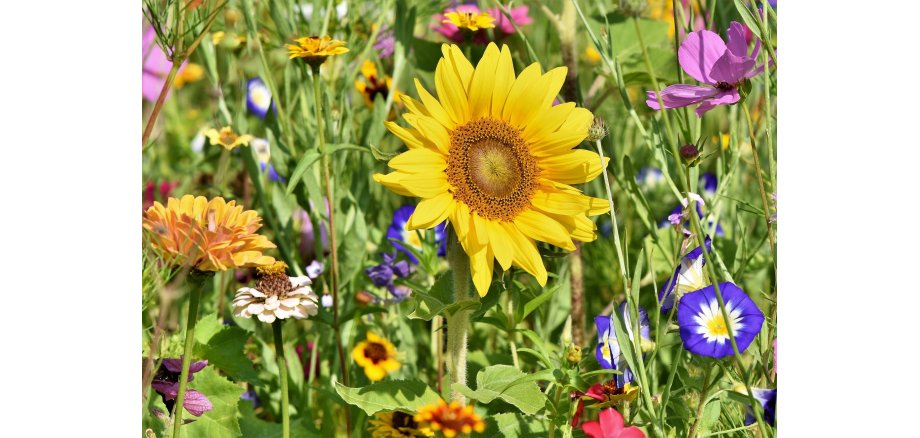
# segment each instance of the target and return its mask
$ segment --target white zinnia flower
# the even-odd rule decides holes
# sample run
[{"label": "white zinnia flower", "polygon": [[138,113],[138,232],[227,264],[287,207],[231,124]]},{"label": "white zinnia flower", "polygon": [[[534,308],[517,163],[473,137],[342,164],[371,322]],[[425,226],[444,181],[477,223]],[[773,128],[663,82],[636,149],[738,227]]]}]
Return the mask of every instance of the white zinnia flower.
[{"label": "white zinnia flower", "polygon": [[307,276],[289,277],[281,273],[267,274],[260,280],[255,288],[246,287],[239,289],[232,303],[234,315],[246,318],[256,315],[260,321],[271,323],[278,319],[296,318],[303,319],[317,314],[318,308],[317,303],[318,297],[310,288],[311,281]]}]

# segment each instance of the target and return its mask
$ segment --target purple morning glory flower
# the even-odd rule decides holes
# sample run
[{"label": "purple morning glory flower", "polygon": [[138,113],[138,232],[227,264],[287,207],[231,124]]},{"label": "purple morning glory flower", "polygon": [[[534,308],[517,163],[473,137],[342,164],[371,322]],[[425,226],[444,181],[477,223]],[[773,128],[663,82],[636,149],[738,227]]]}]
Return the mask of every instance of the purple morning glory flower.
[{"label": "purple morning glory flower", "polygon": [[[733,104],[740,100],[739,88],[744,81],[761,73],[764,66],[756,67],[756,59],[762,43],[758,40],[752,53],[748,56],[744,27],[739,23],[733,21],[727,31],[728,43],[724,42],[718,34],[705,30],[690,33],[678,49],[678,59],[683,70],[694,79],[706,86],[682,84],[670,85],[661,91],[661,98],[665,108],[677,108],[700,103],[696,110],[698,117],[719,105]],[[647,91],[647,105],[653,109],[660,110],[656,91]]]},{"label": "purple morning glory flower", "polygon": [[[152,381],[151,386],[162,398],[167,410],[171,411],[178,393],[182,367],[182,358],[163,359],[163,360]],[[183,405],[190,414],[199,417],[214,407],[205,395],[193,389],[187,388]],[[187,379],[190,383],[194,378],[193,374],[202,370],[208,364],[207,360],[191,363]]]},{"label": "purple morning glory flower", "polygon": [[[706,286],[702,268],[705,265],[704,254],[701,248],[697,247],[685,255],[675,269],[674,273],[662,287],[659,293],[659,299],[662,313],[666,313],[670,311],[676,300],[679,300],[684,294],[704,288]],[[708,235],[705,239],[707,251],[711,249],[711,239]]]},{"label": "purple morning glory flower", "polygon": [[379,287],[384,287],[390,285],[394,274],[391,265],[385,262],[366,269],[365,272],[374,284]]},{"label": "purple morning glory flower", "polygon": [[383,59],[392,55],[395,49],[395,35],[393,30],[387,27],[379,31],[374,47],[378,52],[379,58]]},{"label": "purple morning glory flower", "polygon": [[[616,337],[612,316],[595,316],[595,323],[598,335],[598,344],[596,348],[596,358],[602,368],[619,370],[623,373],[616,375],[617,387],[621,388],[634,379],[633,374],[627,364]],[[650,340],[649,333],[649,319],[646,311],[640,306],[638,309],[640,336],[643,340]],[[622,302],[618,309],[627,329],[627,335],[632,339],[633,335],[629,312],[626,307],[626,302]]]},{"label": "purple morning glory flower", "polygon": [[273,105],[271,93],[269,89],[259,77],[255,77],[247,82],[247,109],[259,117],[264,119],[269,110]]},{"label": "purple morning glory flower", "polygon": [[718,358],[734,355],[728,331],[731,326],[740,353],[744,352],[760,332],[764,321],[764,315],[752,300],[738,286],[727,282],[718,284],[720,289],[730,321],[725,321],[717,300],[714,286],[711,285],[699,290],[685,294],[678,304],[677,316],[680,333],[684,348],[695,354]]},{"label": "purple morning glory flower", "polygon": [[[386,236],[397,250],[405,254],[412,264],[418,264],[417,258],[405,247],[410,246],[417,251],[421,252],[422,248],[421,230],[409,230],[407,225],[409,218],[415,210],[415,206],[411,205],[406,205],[398,209],[394,212],[393,219],[390,226],[388,227]],[[446,222],[435,227],[435,238],[439,245],[438,255],[443,257],[446,253]]]},{"label": "purple morning glory flower", "polygon": [[[754,397],[762,406],[764,411],[762,419],[771,425],[775,425],[775,414],[777,389],[771,389],[751,388]],[[751,406],[747,406],[744,424],[747,425],[753,424],[756,420],[752,410]]]}]

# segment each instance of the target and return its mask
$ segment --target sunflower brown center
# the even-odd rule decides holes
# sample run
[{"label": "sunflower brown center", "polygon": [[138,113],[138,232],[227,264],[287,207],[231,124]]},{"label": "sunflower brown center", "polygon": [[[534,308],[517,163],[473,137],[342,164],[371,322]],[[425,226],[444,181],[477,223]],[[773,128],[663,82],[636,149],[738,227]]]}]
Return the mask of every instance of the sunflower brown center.
[{"label": "sunflower brown center", "polygon": [[374,342],[369,342],[364,349],[364,355],[369,359],[375,364],[376,364],[385,360],[388,358],[387,350],[382,344]]},{"label": "sunflower brown center", "polygon": [[529,205],[537,186],[539,171],[536,162],[520,132],[503,121],[490,118],[482,118],[458,127],[451,132],[447,172],[448,181],[452,187],[452,193],[455,199],[468,205],[470,209],[486,219],[511,221]]}]

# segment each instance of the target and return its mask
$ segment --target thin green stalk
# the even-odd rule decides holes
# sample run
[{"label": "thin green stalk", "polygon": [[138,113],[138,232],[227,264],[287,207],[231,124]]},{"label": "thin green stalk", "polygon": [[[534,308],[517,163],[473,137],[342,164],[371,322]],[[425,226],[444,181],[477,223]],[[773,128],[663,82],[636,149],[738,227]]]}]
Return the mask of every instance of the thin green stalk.
[{"label": "thin green stalk", "polygon": [[[339,303],[338,290],[338,258],[335,223],[335,201],[331,179],[331,156],[327,154],[326,147],[320,78],[320,64],[311,65],[313,76],[314,105],[319,143],[319,150],[323,160],[323,175],[326,192],[326,197],[329,204],[328,214],[329,218],[329,231],[331,262],[330,276],[333,302],[333,326],[335,334],[335,341],[340,363],[342,376],[342,383],[348,386],[348,364],[341,341],[340,326],[338,318],[338,307]],[[347,435],[351,435],[350,405],[345,404],[346,420]]]},{"label": "thin green stalk", "polygon": [[272,324],[277,363],[280,375],[281,397],[282,433],[283,438],[290,438],[290,432],[289,403],[288,384],[288,377],[287,373],[288,369],[287,362],[284,352],[284,346],[282,336],[282,326],[283,320],[277,318]]},{"label": "thin green stalk", "polygon": [[757,178],[760,192],[765,223],[768,235],[770,241],[774,267],[774,277],[776,269],[776,245],[774,231],[770,219],[769,205],[767,199],[766,191],[763,179],[763,174],[759,158],[759,154],[756,145],[754,129],[751,117],[746,102],[741,105],[746,117],[749,130],[750,140]]},{"label": "thin green stalk", "polygon": [[189,274],[188,281],[191,291],[190,290],[189,308],[187,314],[186,333],[182,361],[182,366],[179,381],[179,386],[177,395],[173,409],[173,438],[180,438],[180,428],[182,424],[182,415],[184,411],[184,404],[194,343],[194,337],[198,316],[198,310],[201,292],[205,279],[213,274],[194,270]]},{"label": "thin green stalk", "polygon": [[636,17],[632,19],[640,47],[641,47],[647,71],[650,77],[655,90],[660,110],[661,117],[665,125],[665,129],[671,143],[676,144],[673,134],[668,113],[665,108],[661,94],[661,89],[659,84],[646,46],[643,39],[640,26]]},{"label": "thin green stalk", "polygon": [[519,371],[521,369],[518,356],[514,330],[517,324],[514,314],[514,294],[508,294],[508,313],[511,323],[512,331],[508,333],[508,340],[510,344],[510,348],[512,356],[513,364]]},{"label": "thin green stalk", "polygon": [[[558,410],[558,406],[560,401],[563,390],[562,388],[557,386],[555,389],[554,399],[553,400],[553,404],[554,410]],[[554,438],[556,426],[556,422],[551,420],[549,427],[549,438]]]},{"label": "thin green stalk", "polygon": [[703,387],[702,391],[700,395],[696,415],[688,434],[688,438],[694,438],[702,417],[703,410],[705,406],[710,388],[710,379],[713,366],[711,362],[706,367],[704,374]]},{"label": "thin green stalk", "polygon": [[[451,385],[458,383],[466,386],[467,362],[467,339],[469,327],[469,310],[460,310],[452,315],[446,315],[447,329],[448,367]],[[455,296],[455,302],[461,302],[470,298],[469,290],[471,278],[469,260],[462,247],[453,228],[449,228],[447,255],[449,265],[451,269]],[[463,394],[451,388],[450,395],[451,400],[466,404],[466,399]]]}]

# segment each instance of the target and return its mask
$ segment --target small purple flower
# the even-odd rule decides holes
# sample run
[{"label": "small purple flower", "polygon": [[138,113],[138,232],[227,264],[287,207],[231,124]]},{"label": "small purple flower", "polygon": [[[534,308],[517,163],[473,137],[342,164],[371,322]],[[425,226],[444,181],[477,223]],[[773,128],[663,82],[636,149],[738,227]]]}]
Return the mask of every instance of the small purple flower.
[{"label": "small purple flower", "polygon": [[703,193],[708,197],[714,196],[717,189],[718,181],[717,176],[710,172],[706,172],[700,176],[699,181],[699,186],[703,188]]},{"label": "small purple flower", "polygon": [[391,265],[385,262],[364,270],[375,286],[382,287],[390,285],[394,274]]},{"label": "small purple flower", "polygon": [[247,109],[256,115],[260,118],[264,119],[269,110],[273,105],[272,96],[270,90],[259,77],[255,77],[247,82]]},{"label": "small purple flower", "polygon": [[383,59],[391,56],[395,49],[395,35],[393,30],[385,26],[378,34],[374,47],[378,52],[379,58]]},{"label": "small purple flower", "polygon": [[[771,425],[775,425],[775,414],[777,389],[771,389],[751,388],[754,397],[762,406],[764,411],[762,419]],[[746,414],[744,422],[745,425],[753,424],[756,420],[751,407],[749,404],[746,408]]]},{"label": "small purple flower", "polygon": [[[151,384],[153,389],[160,394],[167,409],[171,411],[178,393],[182,367],[182,359],[163,359],[161,366],[157,371]],[[199,417],[214,407],[205,395],[193,389],[187,388],[183,405],[190,414]],[[207,360],[191,363],[187,379],[190,383],[194,378],[194,374],[202,370],[208,364]]]},{"label": "small purple flower", "polygon": [[[659,224],[659,228],[666,227],[673,225],[677,225],[682,224],[679,222],[674,223],[682,217],[684,220],[682,226],[687,229],[691,228],[688,213],[685,206],[679,204],[673,208],[667,219]],[[704,231],[708,230],[715,224],[715,235],[719,237],[725,236],[723,227],[718,223],[713,223],[713,221],[709,221],[709,223],[704,226]],[[699,202],[696,202],[696,209],[698,218],[703,219],[704,215]]]},{"label": "small purple flower", "polygon": [[[633,374],[628,366],[617,339],[612,317],[602,315],[595,317],[595,323],[598,335],[598,344],[596,348],[596,358],[602,368],[619,370],[623,373],[616,375],[617,387],[621,388],[634,379]],[[640,306],[638,310],[640,337],[645,341],[650,341],[648,316],[646,311]],[[622,302],[618,309],[626,327],[627,335],[632,339],[633,335],[629,312],[626,307],[626,303]]]},{"label": "small purple flower", "polygon": [[[724,42],[718,34],[705,30],[690,33],[681,45],[678,51],[679,62],[683,70],[694,79],[707,86],[680,84],[670,85],[661,91],[661,98],[665,108],[678,108],[700,103],[695,113],[700,117],[715,106],[733,104],[740,100],[739,88],[744,81],[762,73],[764,65],[756,67],[756,59],[762,44],[758,40],[752,53],[748,55],[744,29],[740,23],[733,21],[727,31],[728,43]],[[656,91],[647,91],[647,105],[653,109],[660,110]]]},{"label": "small purple flower", "polygon": [[677,311],[678,323],[684,348],[695,354],[718,358],[734,355],[729,335],[729,329],[733,331],[739,353],[743,353],[749,346],[760,332],[764,321],[764,315],[752,300],[738,286],[724,281],[719,286],[730,321],[725,321],[715,293],[715,288],[711,285],[697,291],[686,293],[680,300]]},{"label": "small purple flower", "polygon": [[668,222],[673,225],[680,225],[684,218],[684,214],[682,213],[672,213],[672,214],[668,216]]},{"label": "small purple flower", "polygon": [[411,295],[411,289],[406,286],[402,285],[397,285],[389,284],[387,289],[393,297],[393,302],[401,302]]}]

